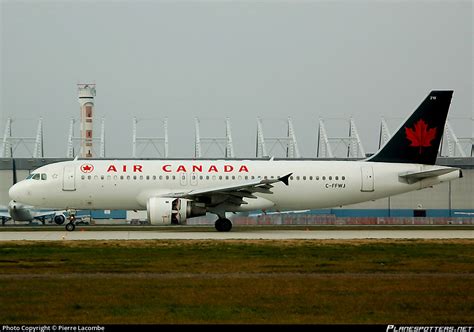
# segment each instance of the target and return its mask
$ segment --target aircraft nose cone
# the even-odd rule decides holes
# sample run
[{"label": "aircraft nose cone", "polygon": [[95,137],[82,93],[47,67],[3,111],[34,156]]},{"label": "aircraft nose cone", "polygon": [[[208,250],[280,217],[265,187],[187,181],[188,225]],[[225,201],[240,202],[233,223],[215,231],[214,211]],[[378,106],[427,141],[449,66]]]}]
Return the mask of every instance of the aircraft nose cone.
[{"label": "aircraft nose cone", "polygon": [[17,201],[21,201],[22,195],[23,197],[21,187],[22,187],[20,183],[18,183],[9,188],[9,196],[12,200]]}]

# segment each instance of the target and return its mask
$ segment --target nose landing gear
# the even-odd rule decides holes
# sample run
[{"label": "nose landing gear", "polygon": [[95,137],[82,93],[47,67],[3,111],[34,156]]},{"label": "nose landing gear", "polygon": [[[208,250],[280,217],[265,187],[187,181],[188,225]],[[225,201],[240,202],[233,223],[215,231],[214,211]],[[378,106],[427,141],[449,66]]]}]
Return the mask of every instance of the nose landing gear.
[{"label": "nose landing gear", "polygon": [[69,215],[68,219],[69,221],[65,226],[66,230],[69,231],[74,231],[75,229],[76,215],[76,211],[69,211]]}]

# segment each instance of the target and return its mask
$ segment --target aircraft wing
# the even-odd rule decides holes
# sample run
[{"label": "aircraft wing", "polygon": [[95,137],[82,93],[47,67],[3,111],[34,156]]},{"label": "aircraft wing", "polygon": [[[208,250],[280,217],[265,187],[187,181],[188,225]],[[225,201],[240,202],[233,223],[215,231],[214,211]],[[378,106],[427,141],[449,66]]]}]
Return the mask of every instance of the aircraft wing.
[{"label": "aircraft wing", "polygon": [[273,183],[282,182],[287,186],[289,183],[289,178],[292,173],[290,173],[282,177],[278,177],[277,179],[258,179],[228,186],[222,186],[193,190],[185,192],[178,192],[168,193],[160,196],[165,197],[182,198],[194,200],[199,202],[203,202],[209,205],[216,205],[224,203],[229,203],[237,205],[248,204],[242,200],[245,198],[257,198],[253,193],[261,193],[272,194],[271,188],[273,188]]},{"label": "aircraft wing", "polygon": [[33,218],[38,219],[38,218],[40,219],[48,217],[53,217],[58,214],[64,214],[65,212],[64,210],[58,211],[60,210],[53,210],[49,211],[44,211],[34,212],[33,214]]},{"label": "aircraft wing", "polygon": [[9,213],[5,211],[0,211],[0,218],[2,221],[6,221],[11,219],[11,217]]}]

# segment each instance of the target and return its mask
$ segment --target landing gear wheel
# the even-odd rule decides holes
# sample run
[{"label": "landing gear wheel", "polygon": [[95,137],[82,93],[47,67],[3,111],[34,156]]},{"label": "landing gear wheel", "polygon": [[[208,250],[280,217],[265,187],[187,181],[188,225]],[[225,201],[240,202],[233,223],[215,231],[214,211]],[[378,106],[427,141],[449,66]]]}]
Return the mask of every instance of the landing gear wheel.
[{"label": "landing gear wheel", "polygon": [[72,222],[70,222],[65,225],[67,226],[65,226],[67,231],[74,231],[75,227],[75,224]]},{"label": "landing gear wheel", "polygon": [[223,218],[219,218],[215,223],[215,227],[217,231],[222,232],[227,232],[231,230],[232,228],[232,223],[229,219]]}]

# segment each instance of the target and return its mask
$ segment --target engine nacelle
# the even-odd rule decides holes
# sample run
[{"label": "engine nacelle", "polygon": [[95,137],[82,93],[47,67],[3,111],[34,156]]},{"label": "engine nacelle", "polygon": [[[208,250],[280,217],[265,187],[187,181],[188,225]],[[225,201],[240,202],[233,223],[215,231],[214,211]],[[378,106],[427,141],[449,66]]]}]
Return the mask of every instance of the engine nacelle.
[{"label": "engine nacelle", "polygon": [[57,225],[61,225],[65,223],[66,217],[62,214],[58,214],[56,215],[55,215],[53,219],[54,221]]},{"label": "engine nacelle", "polygon": [[175,224],[186,224],[186,219],[194,217],[206,215],[206,210],[205,206],[199,206],[194,202],[186,199],[176,198],[172,198],[152,197],[148,199],[147,208],[148,220],[152,225]]}]

